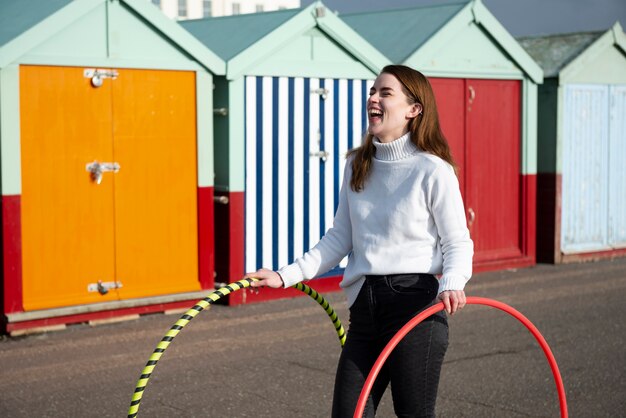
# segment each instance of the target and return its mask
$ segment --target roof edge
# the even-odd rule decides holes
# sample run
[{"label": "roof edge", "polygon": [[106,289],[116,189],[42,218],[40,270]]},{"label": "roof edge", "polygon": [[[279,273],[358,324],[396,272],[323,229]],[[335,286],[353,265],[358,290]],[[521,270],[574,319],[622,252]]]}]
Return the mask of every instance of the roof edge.
[{"label": "roof edge", "polygon": [[254,60],[255,56],[260,54],[256,51],[263,51],[265,45],[281,42],[284,39],[290,39],[294,34],[303,32],[309,29],[314,21],[312,11],[318,4],[318,2],[314,2],[300,11],[282,24],[253,43],[233,57],[226,61],[226,78],[231,80],[237,78],[242,72],[250,60]]},{"label": "roof edge", "polygon": [[164,14],[144,0],[119,0],[141,16],[149,23],[165,36],[182,49],[188,53],[208,70],[217,75],[224,75],[226,71],[226,64],[221,58],[187,31],[181,26],[164,15]]},{"label": "roof edge", "polygon": [[231,79],[237,78],[248,64],[252,60],[262,51],[267,50],[266,46],[274,44],[282,44],[285,39],[291,39],[295,35],[303,33],[313,27],[317,27],[333,39],[350,53],[358,59],[376,75],[384,66],[391,62],[375,48],[338,17],[320,1],[315,1],[306,7],[272,31],[226,62],[226,78]]},{"label": "roof edge", "polygon": [[64,27],[72,22],[76,20],[76,16],[81,16],[89,12],[99,6],[103,0],[75,0],[53,13],[0,47],[0,68],[4,68],[35,47],[54,33],[58,32],[58,27]]},{"label": "roof edge", "polygon": [[316,22],[319,28],[330,36],[349,52],[358,59],[374,73],[378,74],[386,65],[391,64],[390,60],[351,27],[320,2],[316,2],[316,14],[319,7],[323,7],[326,12],[319,16],[315,15]]},{"label": "roof edge", "polygon": [[446,26],[450,25],[454,26],[456,21],[459,21],[465,23],[468,15],[473,16],[471,9],[472,5],[472,1],[468,1],[463,3],[450,3],[453,4],[464,4],[464,6],[448,19],[431,34],[423,43],[419,45],[410,53],[399,61],[401,63],[406,63],[416,59],[426,51],[428,54],[428,49],[438,49],[436,47],[438,36]]},{"label": "roof edge", "polygon": [[472,0],[472,13],[475,23],[482,26],[491,34],[493,38],[511,57],[520,67],[536,84],[543,84],[543,70],[514,38],[502,25],[486,7],[481,0]]},{"label": "roof edge", "polygon": [[[59,28],[65,27],[96,8],[111,0],[74,0],[13,39],[0,48],[0,68],[7,66],[48,38],[53,34],[58,32]],[[209,71],[220,75],[225,73],[225,66],[224,61],[202,44],[194,37],[177,24],[169,19],[158,10],[143,0],[118,0],[140,16],[161,33],[190,55]]]},{"label": "roof edge", "polygon": [[577,56],[564,66],[562,67],[557,76],[560,78],[567,78],[572,73],[577,71],[580,66],[585,64],[586,56],[598,53],[606,48],[615,46],[622,50],[622,53],[626,54],[626,35],[618,21],[612,27],[607,30],[595,40]]},{"label": "roof edge", "polygon": [[617,22],[611,27],[611,30],[613,34],[614,39],[614,43],[620,47],[625,54],[626,52],[626,35],[619,21],[615,21]]}]

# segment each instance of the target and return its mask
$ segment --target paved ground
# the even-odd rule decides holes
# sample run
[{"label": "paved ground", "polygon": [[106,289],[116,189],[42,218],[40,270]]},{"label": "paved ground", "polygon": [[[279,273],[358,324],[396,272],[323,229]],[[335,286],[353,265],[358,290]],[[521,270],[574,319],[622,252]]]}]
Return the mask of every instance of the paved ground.
[{"label": "paved ground", "polygon": [[[216,306],[198,316],[177,337],[159,363],[147,387],[139,412],[143,417],[329,417],[334,370],[341,348],[326,313],[307,297],[236,307]],[[475,275],[467,289],[469,295],[494,298],[515,307],[535,324],[551,346],[563,375],[571,417],[626,417],[626,258],[609,261],[562,266],[541,265],[533,268]],[[133,321],[92,327],[85,325],[72,326],[63,331],[0,340],[0,417],[125,417],[136,380],[156,344],[180,315],[154,314]],[[451,344],[444,364],[437,415],[444,417],[559,417],[559,408],[555,385],[545,357],[532,335],[512,317],[488,307],[470,306],[450,320]],[[341,293],[326,295],[347,326],[346,304]],[[385,396],[377,416],[393,417],[389,393]]]}]

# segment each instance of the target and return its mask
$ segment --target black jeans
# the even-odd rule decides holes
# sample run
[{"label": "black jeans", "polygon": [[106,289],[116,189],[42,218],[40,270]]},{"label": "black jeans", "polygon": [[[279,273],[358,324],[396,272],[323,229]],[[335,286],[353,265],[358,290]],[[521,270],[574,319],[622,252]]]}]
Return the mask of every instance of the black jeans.
[{"label": "black jeans", "polygon": [[[350,308],[350,324],[346,342],[339,360],[335,384],[332,414],[332,418],[353,418],[359,396],[371,368],[385,346],[398,330],[418,313],[436,302],[438,280],[431,274],[403,274],[402,275],[368,276],[355,302]],[[390,382],[394,409],[397,417],[434,417],[437,392],[441,368],[448,343],[448,326],[445,313],[441,311],[419,324],[396,346],[378,375],[365,408],[364,417],[374,417],[378,404]]]}]

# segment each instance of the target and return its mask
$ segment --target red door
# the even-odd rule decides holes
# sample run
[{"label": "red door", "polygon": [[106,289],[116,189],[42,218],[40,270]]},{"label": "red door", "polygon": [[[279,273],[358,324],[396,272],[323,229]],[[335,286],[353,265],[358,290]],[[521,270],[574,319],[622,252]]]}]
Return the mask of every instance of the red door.
[{"label": "red door", "polygon": [[520,82],[507,80],[441,79],[430,79],[436,94],[443,131],[451,146],[454,158],[459,167],[459,175],[469,228],[475,247],[474,263],[478,265],[522,257],[522,225],[520,175],[521,126]]},{"label": "red door", "polygon": [[430,79],[431,84],[435,93],[440,120],[442,130],[450,146],[453,158],[458,168],[458,175],[461,191],[465,200],[465,195],[466,145],[465,132],[466,128],[465,79]]}]

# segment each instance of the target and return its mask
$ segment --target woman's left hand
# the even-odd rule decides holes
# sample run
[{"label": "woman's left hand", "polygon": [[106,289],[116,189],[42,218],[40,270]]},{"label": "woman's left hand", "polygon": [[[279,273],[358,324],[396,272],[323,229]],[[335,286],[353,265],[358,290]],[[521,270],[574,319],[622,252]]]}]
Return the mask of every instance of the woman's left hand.
[{"label": "woman's left hand", "polygon": [[449,291],[444,291],[439,294],[438,297],[444,304],[445,310],[448,314],[453,315],[459,310],[463,308],[466,304],[466,298],[464,290],[447,290]]}]

